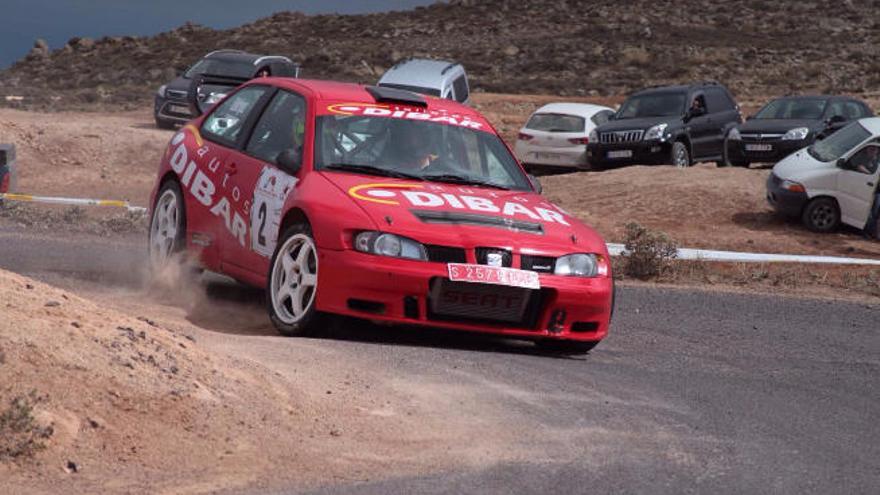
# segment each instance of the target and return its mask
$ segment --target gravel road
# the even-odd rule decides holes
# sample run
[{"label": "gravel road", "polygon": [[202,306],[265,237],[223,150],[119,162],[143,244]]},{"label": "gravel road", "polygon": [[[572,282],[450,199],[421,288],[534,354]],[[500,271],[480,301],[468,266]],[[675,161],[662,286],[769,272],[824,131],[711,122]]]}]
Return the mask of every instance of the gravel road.
[{"label": "gravel road", "polygon": [[[880,412],[880,304],[625,286],[621,288],[611,336],[585,358],[569,359],[539,355],[528,345],[449,332],[352,326],[338,329],[332,338],[308,341],[339,355],[357,356],[358,362],[406,379],[417,395],[420,387],[449,392],[448,415],[459,420],[478,419],[480,408],[490,408],[518,436],[521,454],[493,464],[492,438],[472,438],[476,445],[486,444],[487,463],[472,469],[443,469],[416,477],[390,478],[377,471],[339,484],[331,480],[313,493],[875,493],[880,483],[880,431],[875,422]],[[138,285],[142,238],[53,237],[0,226],[0,267],[62,285],[101,284],[108,288]],[[276,337],[267,323],[238,333],[205,325],[206,334],[215,336],[212,344],[284,373],[292,340]],[[260,305],[261,292],[214,281],[217,295],[252,312]],[[277,493],[302,493],[304,488],[295,486]],[[295,466],[278,466],[279,470],[295,470]]]}]

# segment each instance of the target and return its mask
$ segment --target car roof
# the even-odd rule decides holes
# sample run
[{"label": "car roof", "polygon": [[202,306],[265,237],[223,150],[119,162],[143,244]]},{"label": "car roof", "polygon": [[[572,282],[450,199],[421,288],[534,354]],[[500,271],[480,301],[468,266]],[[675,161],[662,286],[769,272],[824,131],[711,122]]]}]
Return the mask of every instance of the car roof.
[{"label": "car roof", "polygon": [[589,117],[601,111],[607,110],[614,111],[614,109],[604,106],[586,103],[557,102],[544,105],[533,113],[554,113],[576,115],[584,117]]},{"label": "car roof", "polygon": [[379,83],[396,84],[407,84],[405,85],[442,89],[441,86],[445,78],[451,75],[451,70],[460,64],[454,62],[442,60],[422,59],[409,59],[395,65],[386,71],[381,78]]},{"label": "car roof", "polygon": [[698,90],[713,87],[719,88],[725,91],[729,92],[723,84],[713,81],[705,81],[701,82],[696,82],[688,84],[681,84],[661,86],[653,86],[642,89],[635,92],[629,96],[632,96],[657,92],[657,93],[666,92],[670,93],[679,92],[688,92],[692,90]]},{"label": "car roof", "polygon": [[[278,87],[285,88],[309,95],[320,101],[334,102],[343,101],[354,103],[376,103],[375,97],[368,92],[365,85],[335,81],[300,79],[280,77],[265,78],[252,80],[247,84],[268,83]],[[412,93],[416,97],[424,99],[427,103],[429,110],[438,110],[453,111],[457,114],[464,116],[473,116],[483,120],[487,119],[470,107],[451,100]]]},{"label": "car roof", "polygon": [[262,59],[265,61],[283,61],[289,63],[294,63],[288,58],[283,56],[273,55],[265,55],[255,54],[238,50],[221,49],[223,50],[216,50],[205,55],[203,58],[216,59],[237,62],[253,63],[255,64],[259,63]]}]

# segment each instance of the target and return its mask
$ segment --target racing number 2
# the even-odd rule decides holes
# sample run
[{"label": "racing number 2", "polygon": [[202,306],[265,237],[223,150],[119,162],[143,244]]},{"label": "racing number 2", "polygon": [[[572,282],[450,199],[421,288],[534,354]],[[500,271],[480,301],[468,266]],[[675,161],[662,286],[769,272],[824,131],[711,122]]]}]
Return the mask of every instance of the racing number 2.
[{"label": "racing number 2", "polygon": [[265,234],[265,228],[267,216],[267,202],[261,202],[258,213],[258,219],[260,223],[257,234],[257,243],[265,248],[267,245]]}]

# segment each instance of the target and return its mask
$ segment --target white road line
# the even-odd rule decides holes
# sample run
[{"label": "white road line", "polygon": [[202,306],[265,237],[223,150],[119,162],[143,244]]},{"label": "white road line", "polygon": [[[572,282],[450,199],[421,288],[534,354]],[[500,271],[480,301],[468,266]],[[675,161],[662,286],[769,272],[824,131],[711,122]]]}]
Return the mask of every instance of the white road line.
[{"label": "white road line", "polygon": [[[880,266],[880,259],[853,258],[843,257],[804,255],[772,254],[698,249],[679,248],[675,259],[688,260],[759,263],[780,263],[836,264],[869,265]],[[609,254],[620,257],[625,251],[624,244],[608,243]]]}]

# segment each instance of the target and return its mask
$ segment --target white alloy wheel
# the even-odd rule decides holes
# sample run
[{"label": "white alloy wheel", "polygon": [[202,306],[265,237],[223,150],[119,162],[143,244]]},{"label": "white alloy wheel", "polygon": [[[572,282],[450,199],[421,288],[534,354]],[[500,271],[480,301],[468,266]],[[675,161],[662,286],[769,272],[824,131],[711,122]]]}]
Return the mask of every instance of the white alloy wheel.
[{"label": "white alloy wheel", "polygon": [[183,246],[177,245],[182,233],[182,210],[179,195],[175,187],[165,187],[155,206],[151,223],[149,239],[149,252],[153,269],[165,267],[172,255]]},{"label": "white alloy wheel", "polygon": [[272,269],[269,289],[272,307],[277,318],[286,325],[294,325],[298,323],[307,315],[312,308],[317,290],[318,263],[317,252],[313,240],[307,234],[299,233],[288,238],[278,250]]}]

